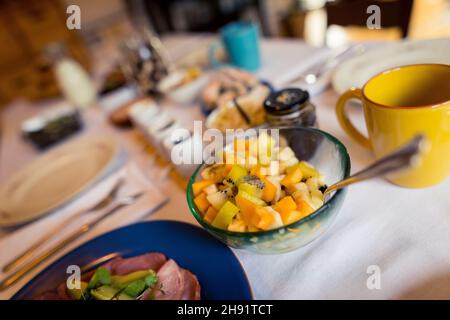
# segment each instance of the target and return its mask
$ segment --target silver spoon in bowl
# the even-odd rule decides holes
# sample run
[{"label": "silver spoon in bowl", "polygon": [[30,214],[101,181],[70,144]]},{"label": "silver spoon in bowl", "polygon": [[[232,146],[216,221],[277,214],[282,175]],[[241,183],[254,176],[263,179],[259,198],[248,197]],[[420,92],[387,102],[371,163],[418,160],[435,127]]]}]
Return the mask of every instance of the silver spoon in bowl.
[{"label": "silver spoon in bowl", "polygon": [[427,142],[425,136],[421,134],[418,134],[407,143],[395,151],[381,158],[368,167],[330,186],[328,186],[324,193],[324,198],[327,200],[332,192],[345,187],[349,185],[363,181],[372,178],[385,175],[402,170],[409,169],[417,166],[420,161],[420,156],[427,146]]}]

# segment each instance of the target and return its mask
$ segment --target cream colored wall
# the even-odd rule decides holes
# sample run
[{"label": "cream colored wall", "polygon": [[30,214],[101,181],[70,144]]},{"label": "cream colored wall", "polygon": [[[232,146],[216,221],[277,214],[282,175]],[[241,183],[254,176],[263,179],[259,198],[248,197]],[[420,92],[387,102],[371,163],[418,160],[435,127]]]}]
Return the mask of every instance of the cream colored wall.
[{"label": "cream colored wall", "polygon": [[415,0],[411,19],[409,37],[414,38],[448,37],[450,37],[450,0]]}]

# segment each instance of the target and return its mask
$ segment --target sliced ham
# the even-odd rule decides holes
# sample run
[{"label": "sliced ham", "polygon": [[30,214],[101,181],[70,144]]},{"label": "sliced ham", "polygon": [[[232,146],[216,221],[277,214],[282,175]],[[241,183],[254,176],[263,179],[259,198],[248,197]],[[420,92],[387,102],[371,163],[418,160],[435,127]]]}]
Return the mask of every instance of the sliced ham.
[{"label": "sliced ham", "polygon": [[131,273],[136,271],[152,269],[152,270],[157,271],[165,264],[167,260],[164,254],[160,253],[148,253],[139,256],[123,259],[116,261],[111,263],[111,270],[112,274],[117,275],[123,275]]},{"label": "sliced ham", "polygon": [[60,296],[54,291],[49,291],[40,295],[37,299],[38,300],[61,300]]},{"label": "sliced ham", "polygon": [[[196,276],[189,271],[178,266],[173,259],[168,260],[163,253],[148,253],[139,256],[128,258],[116,257],[101,266],[106,268],[114,275],[125,275],[137,271],[153,269],[157,274],[158,280],[154,287],[147,289],[141,296],[141,300],[153,299],[158,300],[200,300],[200,285]],[[66,290],[66,284],[64,281],[56,290],[43,293],[37,299],[48,300],[66,300],[70,299]],[[88,282],[91,278],[95,270],[93,270],[82,275],[82,280]]]},{"label": "sliced ham", "polygon": [[200,300],[200,285],[196,276],[189,271],[185,269],[182,269],[182,274],[184,278],[184,284],[183,293],[181,297],[181,300]]},{"label": "sliced ham", "polygon": [[175,261],[171,259],[166,262],[160,269],[157,273],[158,281],[152,289],[148,290],[143,294],[142,299],[145,300],[149,299],[162,300],[180,300],[183,294],[184,290],[184,281],[183,270],[177,265]]},{"label": "sliced ham", "polygon": [[67,286],[66,282],[63,282],[63,283],[59,285],[57,289],[57,293],[59,297],[59,300],[70,300],[70,298],[67,293],[66,288],[67,290]]}]

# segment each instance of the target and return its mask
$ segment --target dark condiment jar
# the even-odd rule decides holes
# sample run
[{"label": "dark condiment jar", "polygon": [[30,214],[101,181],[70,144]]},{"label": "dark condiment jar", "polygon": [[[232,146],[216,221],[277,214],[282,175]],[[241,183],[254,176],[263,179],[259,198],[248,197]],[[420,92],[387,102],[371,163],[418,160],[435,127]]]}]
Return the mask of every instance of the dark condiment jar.
[{"label": "dark condiment jar", "polygon": [[287,88],[281,90],[272,92],[266,99],[264,102],[264,106],[269,124],[273,126],[316,126],[316,117],[315,106],[309,102],[309,92],[296,88]]}]

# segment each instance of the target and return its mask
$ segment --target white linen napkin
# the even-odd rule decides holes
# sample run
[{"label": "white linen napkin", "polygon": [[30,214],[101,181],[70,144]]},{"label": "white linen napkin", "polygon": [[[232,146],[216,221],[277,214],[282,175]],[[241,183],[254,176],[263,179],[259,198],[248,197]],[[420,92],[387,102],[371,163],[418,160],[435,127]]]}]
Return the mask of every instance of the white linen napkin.
[{"label": "white linen napkin", "polygon": [[[132,161],[97,184],[90,190],[68,205],[53,213],[14,232],[0,240],[0,268],[34,243],[40,236],[80,210],[92,207],[108,194],[120,177],[123,179],[123,183],[117,195],[118,197],[136,192],[141,190],[145,192],[135,203],[119,210],[106,218],[89,232],[35,269],[13,286],[0,293],[0,299],[8,299],[42,269],[66,253],[83,243],[101,234],[116,228],[141,220],[165,204],[168,200]],[[90,220],[95,218],[99,212],[93,212],[73,221],[49,242],[42,246],[36,255],[42,252],[52,244],[56,242],[63,236]],[[1,280],[6,274],[0,273]]]}]

